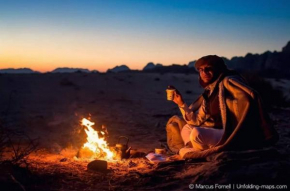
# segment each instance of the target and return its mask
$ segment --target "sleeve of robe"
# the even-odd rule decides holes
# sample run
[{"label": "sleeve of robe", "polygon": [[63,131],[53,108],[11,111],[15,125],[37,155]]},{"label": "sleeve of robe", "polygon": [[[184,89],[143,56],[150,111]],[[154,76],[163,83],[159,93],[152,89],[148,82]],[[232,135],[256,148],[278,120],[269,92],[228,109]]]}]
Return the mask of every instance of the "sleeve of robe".
[{"label": "sleeve of robe", "polygon": [[195,126],[199,126],[205,121],[206,117],[205,110],[204,101],[202,101],[198,108],[194,103],[192,104],[188,107],[186,103],[185,103],[180,107],[179,108],[182,115],[187,124],[193,125]]}]

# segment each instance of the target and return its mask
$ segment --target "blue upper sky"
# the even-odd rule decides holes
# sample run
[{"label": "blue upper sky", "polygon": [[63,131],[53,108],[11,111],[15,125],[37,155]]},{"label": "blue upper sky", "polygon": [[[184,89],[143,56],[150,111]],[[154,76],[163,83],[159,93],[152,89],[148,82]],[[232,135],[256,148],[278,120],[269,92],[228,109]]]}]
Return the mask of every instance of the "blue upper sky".
[{"label": "blue upper sky", "polygon": [[116,65],[125,64],[134,69],[140,69],[150,61],[166,65],[174,63],[185,64],[202,56],[210,54],[215,54],[230,58],[234,56],[244,56],[247,52],[261,53],[267,50],[280,50],[290,39],[290,1],[286,0],[201,0],[104,0],[85,0],[81,1],[65,0],[52,0],[46,1],[36,0],[0,1],[0,68],[15,67],[29,67],[36,70],[45,71],[60,67],[80,67],[104,71]]}]

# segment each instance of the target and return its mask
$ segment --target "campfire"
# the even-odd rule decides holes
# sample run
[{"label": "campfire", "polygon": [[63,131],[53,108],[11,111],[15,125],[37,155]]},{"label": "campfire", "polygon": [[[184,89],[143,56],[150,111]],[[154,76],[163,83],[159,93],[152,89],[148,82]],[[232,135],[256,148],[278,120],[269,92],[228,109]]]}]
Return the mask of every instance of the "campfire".
[{"label": "campfire", "polygon": [[[128,143],[129,139],[124,136],[120,136],[117,143],[115,147],[109,147],[109,146],[106,140],[108,133],[106,129],[103,131],[97,131],[92,127],[96,124],[85,118],[84,117],[81,121],[82,126],[84,126],[87,137],[87,141],[80,149],[77,155],[77,158],[91,161],[87,166],[89,170],[107,172],[108,168],[108,162],[112,162],[114,163],[123,159],[129,158],[131,147],[128,148]],[[126,140],[126,144],[121,144],[121,139]]]},{"label": "campfire", "polygon": [[106,139],[106,133],[103,131],[96,131],[93,127],[96,123],[92,122],[85,118],[83,118],[81,122],[81,124],[85,127],[85,131],[87,136],[87,141],[82,147],[79,152],[81,153],[77,154],[82,157],[80,158],[99,159],[109,161],[113,161],[115,157],[115,151],[109,147],[107,142]]}]

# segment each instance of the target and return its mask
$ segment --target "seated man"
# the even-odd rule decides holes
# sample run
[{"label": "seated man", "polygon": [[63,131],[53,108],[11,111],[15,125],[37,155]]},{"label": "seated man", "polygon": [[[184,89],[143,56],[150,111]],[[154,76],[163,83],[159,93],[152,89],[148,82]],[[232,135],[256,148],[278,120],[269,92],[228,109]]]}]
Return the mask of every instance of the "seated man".
[{"label": "seated man", "polygon": [[184,158],[203,158],[210,154],[224,150],[254,149],[273,144],[278,140],[278,135],[274,128],[268,116],[265,112],[262,107],[260,98],[255,90],[248,86],[243,78],[236,72],[228,69],[222,58],[215,55],[210,55],[201,58],[195,62],[195,67],[199,74],[199,81],[205,92],[191,105],[187,106],[178,90],[175,91],[173,100],[179,107],[184,119],[174,116],[168,121],[166,129],[167,131],[167,141],[169,148],[173,151],[178,152]]}]

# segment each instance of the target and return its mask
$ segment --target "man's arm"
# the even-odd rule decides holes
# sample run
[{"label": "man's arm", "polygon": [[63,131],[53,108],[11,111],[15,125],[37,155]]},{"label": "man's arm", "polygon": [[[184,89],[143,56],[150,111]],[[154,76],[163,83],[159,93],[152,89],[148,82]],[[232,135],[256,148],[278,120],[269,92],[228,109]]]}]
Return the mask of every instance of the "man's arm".
[{"label": "man's arm", "polygon": [[204,101],[203,101],[199,99],[191,105],[188,107],[186,103],[184,102],[182,97],[180,93],[177,90],[174,95],[174,99],[173,100],[178,106],[184,119],[187,123],[195,126],[199,126],[203,123],[206,118]]}]

